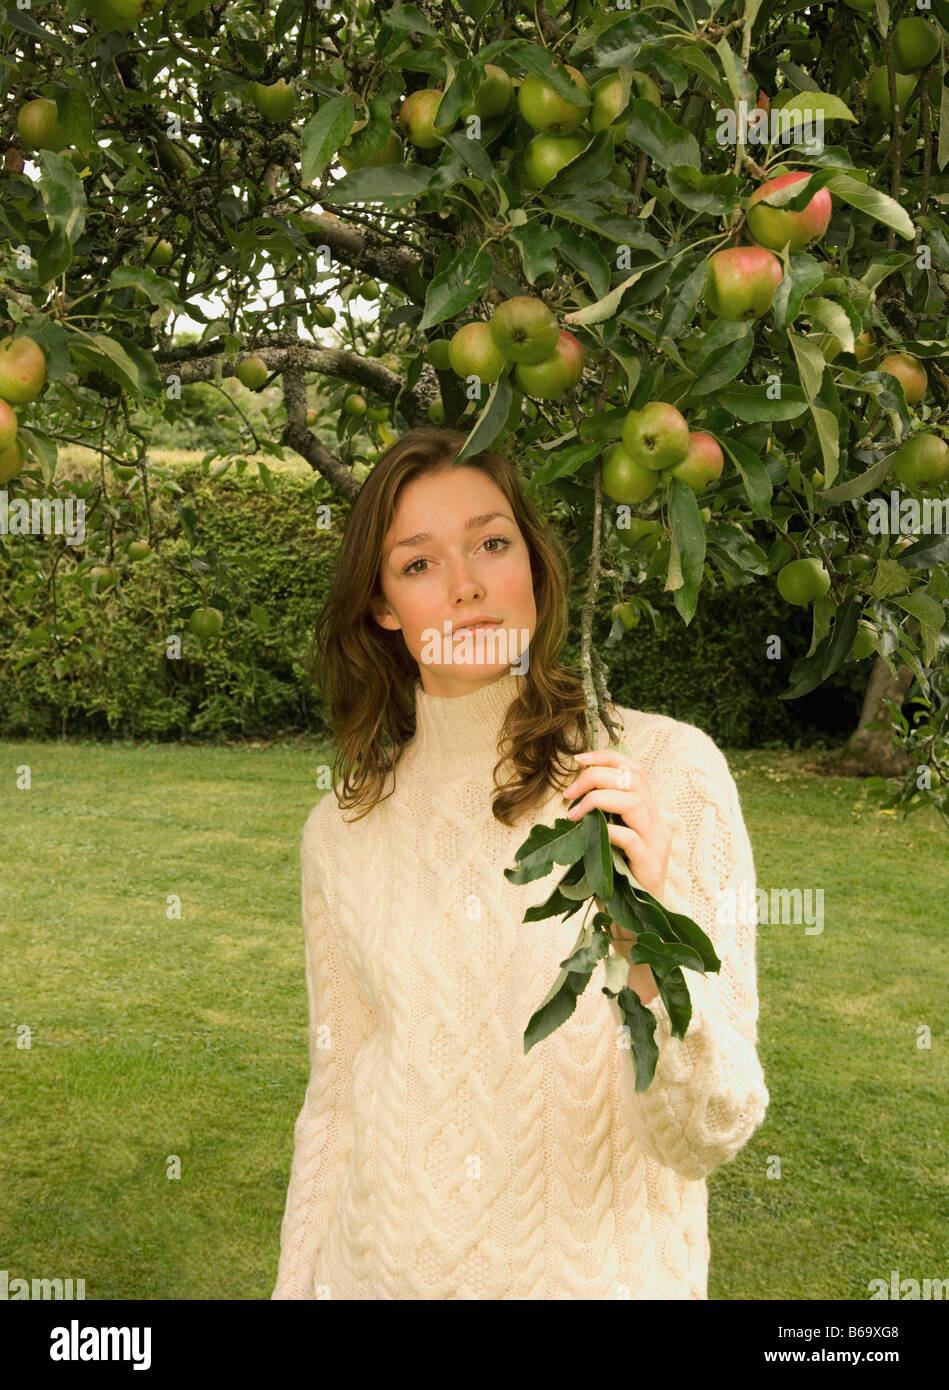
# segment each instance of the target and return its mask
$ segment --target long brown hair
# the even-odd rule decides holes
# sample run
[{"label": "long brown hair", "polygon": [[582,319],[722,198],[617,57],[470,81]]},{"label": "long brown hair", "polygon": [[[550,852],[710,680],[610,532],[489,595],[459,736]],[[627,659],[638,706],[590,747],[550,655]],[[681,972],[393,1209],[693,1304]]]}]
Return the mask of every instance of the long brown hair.
[{"label": "long brown hair", "polygon": [[[382,598],[381,571],[385,538],[395,513],[400,487],[412,478],[455,466],[480,467],[504,493],[529,551],[537,618],[525,675],[518,680],[519,692],[507,710],[500,737],[501,756],[494,769],[493,815],[509,826],[548,795],[556,774],[571,771],[556,760],[587,746],[589,726],[581,679],[562,664],[558,656],[566,633],[569,559],[557,536],[545,526],[524,494],[519,477],[509,461],[499,453],[483,451],[456,463],[467,436],[453,429],[433,426],[410,429],[385,451],[363,483],[348,515],[330,593],[319,615],[306,660],[307,672],[320,688],[338,749],[332,775],[340,808],[366,807],[354,820],[362,819],[381,799],[386,779],[415,730],[414,685],[419,673],[400,631],[383,629],[372,616],[370,601]],[[497,773],[509,756],[515,775],[502,787]]]}]

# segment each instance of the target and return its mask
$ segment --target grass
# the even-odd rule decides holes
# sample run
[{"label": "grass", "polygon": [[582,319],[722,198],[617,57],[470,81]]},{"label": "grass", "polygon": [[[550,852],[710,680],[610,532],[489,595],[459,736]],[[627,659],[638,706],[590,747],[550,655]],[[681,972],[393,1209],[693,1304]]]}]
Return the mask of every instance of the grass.
[{"label": "grass", "polygon": [[[99,455],[96,450],[78,445],[60,445],[58,452],[56,474],[57,480],[84,481],[99,478]],[[249,459],[251,477],[256,475],[256,462],[263,461],[271,472],[304,478],[313,476],[313,470],[305,460],[288,447],[285,459],[281,460],[264,453],[234,455]],[[205,450],[168,449],[154,448],[149,450],[148,458],[155,467],[170,468],[199,465]],[[216,466],[218,459],[211,466]]]},{"label": "grass", "polygon": [[[274,1284],[295,1117],[308,1079],[307,1014],[299,898],[299,840],[306,814],[319,798],[315,772],[332,757],[320,744],[303,739],[269,746],[215,747],[4,742],[4,910],[0,923],[4,1114],[0,1127],[6,1179],[0,1193],[1,1261],[12,1277],[84,1277],[87,1298],[268,1299]],[[808,936],[803,925],[758,927],[759,1049],[772,1101],[764,1124],[744,1151],[709,1179],[710,1299],[865,1299],[870,1278],[945,1276],[946,1028],[946,831],[934,812],[908,818],[858,808],[860,783],[803,772],[804,754],[729,753],[754,849],[759,886],[824,888],[824,932]],[[15,790],[21,767],[30,769],[31,790]],[[931,1048],[916,1045],[921,1024],[932,1032]],[[23,1028],[31,1029],[31,1047],[16,1047]]]}]

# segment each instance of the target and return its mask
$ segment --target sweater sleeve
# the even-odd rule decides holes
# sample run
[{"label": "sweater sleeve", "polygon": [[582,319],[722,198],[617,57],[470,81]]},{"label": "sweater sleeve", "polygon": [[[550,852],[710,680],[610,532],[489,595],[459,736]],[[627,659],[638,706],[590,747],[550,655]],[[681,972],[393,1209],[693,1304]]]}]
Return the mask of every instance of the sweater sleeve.
[{"label": "sweater sleeve", "polygon": [[313,1299],[315,1267],[353,1142],[351,1082],[356,1051],[375,1028],[375,1018],[354,985],[339,952],[325,893],[320,879],[317,832],[319,806],[307,821],[301,846],[301,896],[309,1018],[310,1079],[295,1125],[292,1164],[281,1230],[278,1269],[272,1300]]},{"label": "sweater sleeve", "polygon": [[[692,1016],[683,1040],[672,1037],[669,1015],[659,994],[647,1003],[658,1021],[654,1037],[659,1051],[654,1078],[646,1091],[636,1092],[632,1049],[619,1049],[621,1102],[627,1125],[643,1149],[660,1164],[691,1180],[699,1180],[733,1158],[761,1124],[770,1100],[757,1052],[758,1005],[755,962],[757,908],[754,861],[736,787],[723,754],[705,732],[689,726],[691,734],[673,760],[667,804],[674,836],[662,905],[692,918],[709,937],[722,964],[719,973],[705,975],[687,968],[682,971],[692,999]],[[620,1026],[623,1016],[615,1000],[608,1001]]]}]

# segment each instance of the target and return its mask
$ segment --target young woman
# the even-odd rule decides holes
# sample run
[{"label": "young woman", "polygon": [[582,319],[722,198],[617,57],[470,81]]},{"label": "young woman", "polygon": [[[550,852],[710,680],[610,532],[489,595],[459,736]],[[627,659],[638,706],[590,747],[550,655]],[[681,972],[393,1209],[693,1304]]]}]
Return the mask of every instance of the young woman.
[{"label": "young woman", "polygon": [[[312,653],[337,744],[333,794],[325,794],[305,822],[301,850],[311,1076],[296,1124],[274,1299],[698,1299],[708,1297],[707,1175],[737,1154],[761,1123],[770,1100],[757,1054],[754,864],[735,785],[723,756],[705,732],[665,716],[612,705],[622,736],[613,740],[603,723],[590,740],[582,684],[557,658],[566,630],[567,559],[526,498],[506,459],[486,452],[456,464],[465,436],[434,426],[408,431],[378,461],[350,509],[331,593],[318,622]],[[656,1016],[657,1069],[649,1089],[638,1093],[620,1010],[591,980],[569,1021],[524,1055],[523,1033],[577,939],[581,916],[524,923],[527,908],[545,901],[564,870],[522,886],[503,877],[533,825],[562,817],[570,799],[577,817],[596,807],[622,815],[609,832],[640,884],[671,910],[685,912],[704,928],[723,964],[718,975],[686,974],[694,1013],[684,1040],[676,1040],[649,966],[631,965],[629,983]],[[633,935],[616,942],[628,960]],[[461,631],[489,619],[493,629]]]}]

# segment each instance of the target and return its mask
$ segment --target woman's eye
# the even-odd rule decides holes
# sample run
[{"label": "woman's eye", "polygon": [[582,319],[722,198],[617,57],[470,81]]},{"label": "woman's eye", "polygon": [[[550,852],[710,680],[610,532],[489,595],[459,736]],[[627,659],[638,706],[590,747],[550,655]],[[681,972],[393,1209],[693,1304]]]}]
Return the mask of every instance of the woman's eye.
[{"label": "woman's eye", "polygon": [[[492,550],[487,553],[500,554],[510,546],[511,542],[507,538],[500,536],[494,536],[486,539],[483,545],[488,546],[495,542],[500,542],[501,550]],[[402,574],[407,575],[413,574],[415,575],[426,572],[415,569],[415,566],[422,564],[426,565],[430,562],[420,559],[412,562],[404,568]]]}]

